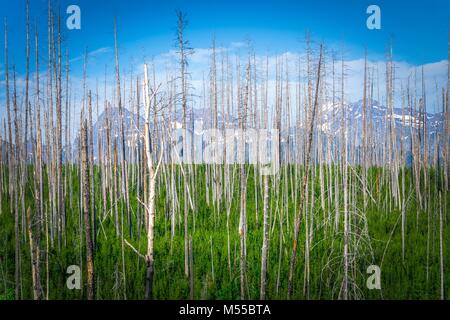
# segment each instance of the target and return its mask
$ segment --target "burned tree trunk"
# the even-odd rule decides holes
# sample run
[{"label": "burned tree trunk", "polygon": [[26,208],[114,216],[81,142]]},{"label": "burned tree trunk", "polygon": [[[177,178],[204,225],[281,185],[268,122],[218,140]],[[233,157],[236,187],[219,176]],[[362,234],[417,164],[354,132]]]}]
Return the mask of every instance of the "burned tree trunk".
[{"label": "burned tree trunk", "polygon": [[[32,272],[32,276],[33,296],[35,300],[41,300],[43,296],[43,293],[40,281],[40,264],[39,259],[40,255],[39,242],[34,238],[36,237],[33,233],[33,225],[35,225],[32,220],[31,215],[31,210],[28,206],[27,215],[28,231],[30,250],[31,262]],[[37,229],[37,234],[40,231]]]},{"label": "burned tree trunk", "polygon": [[297,249],[298,237],[300,229],[300,220],[304,205],[306,196],[306,190],[308,182],[309,176],[309,164],[311,156],[311,150],[313,139],[313,135],[314,123],[318,102],[318,96],[319,92],[321,71],[322,57],[322,44],[320,47],[320,53],[318,65],[316,88],[314,104],[308,130],[308,137],[306,153],[305,170],[305,174],[304,174],[300,201],[300,205],[297,216],[295,220],[295,224],[293,244],[290,260],[288,280],[288,298],[290,298],[292,294],[293,290],[293,279],[296,262]]},{"label": "burned tree trunk", "polygon": [[[269,227],[270,229],[269,220],[269,183],[268,174],[266,173],[263,178],[263,239],[261,259],[261,273],[260,296],[261,301],[266,299],[267,275],[268,260],[269,244]],[[264,105],[264,126],[267,131],[268,128],[268,118],[267,101],[268,65],[267,61],[266,74],[265,96]],[[263,143],[267,143],[265,140]]]},{"label": "burned tree trunk", "polygon": [[90,176],[89,170],[88,147],[88,129],[87,120],[83,120],[81,131],[81,153],[83,190],[83,207],[84,221],[86,245],[86,254],[87,276],[87,290],[88,300],[95,300],[94,268],[93,245],[92,239],[91,214]]},{"label": "burned tree trunk", "polygon": [[[147,64],[144,64],[144,92],[145,112],[144,135],[145,150],[146,156],[145,158],[149,175],[149,192],[146,205],[147,219],[148,226],[147,227],[147,253],[145,257],[147,269],[146,274],[145,299],[152,299],[153,278],[154,250],[154,235],[155,213],[156,180],[157,175],[162,157],[160,159],[156,169],[153,164],[152,145],[150,135],[150,104],[156,94],[157,90],[156,88],[152,93],[152,98],[149,94]],[[155,104],[152,108],[156,108]]]}]

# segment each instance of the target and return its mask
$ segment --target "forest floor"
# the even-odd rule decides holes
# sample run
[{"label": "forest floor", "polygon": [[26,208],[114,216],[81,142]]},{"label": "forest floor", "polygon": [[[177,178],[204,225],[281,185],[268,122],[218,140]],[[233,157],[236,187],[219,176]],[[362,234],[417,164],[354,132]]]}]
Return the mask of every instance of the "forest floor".
[{"label": "forest floor", "polygon": [[[440,201],[435,175],[431,171],[426,209],[418,209],[410,168],[405,170],[405,197],[404,254],[402,259],[402,211],[396,206],[388,185],[384,183],[382,168],[370,168],[368,178],[369,199],[365,208],[359,180],[351,175],[349,182],[349,206],[350,228],[349,261],[350,297],[361,299],[440,299],[440,211],[442,212],[444,265],[446,269],[450,267],[450,211],[450,195]],[[214,205],[207,166],[196,166],[193,197],[194,210],[189,210],[188,228],[193,244],[194,299],[240,299],[240,269],[239,265],[240,243],[238,231],[240,203],[238,168],[228,167],[235,181],[229,184],[232,195],[231,201],[222,200]],[[137,198],[137,185],[132,181],[129,192],[131,227],[127,222],[126,204],[119,196],[115,206],[111,206],[109,193],[106,208],[103,205],[99,170],[96,166],[93,197],[95,206],[95,229],[94,262],[96,299],[140,299],[144,297],[146,267],[144,259],[133,251],[126,242],[145,255],[147,240],[144,225],[138,230],[138,214],[142,222],[144,212]],[[321,190],[318,167],[315,169],[313,191],[308,191],[308,204],[301,225],[292,299],[339,299],[343,278],[343,212],[342,189],[338,189],[339,209],[338,228],[335,227],[336,212],[334,183],[331,197],[328,178],[324,180],[325,188]],[[40,248],[41,281],[45,296],[51,299],[78,299],[86,297],[85,276],[85,246],[81,220],[79,178],[75,168],[70,172],[66,166],[64,171],[68,176],[65,186],[66,225],[62,233],[53,227],[49,218],[42,225]],[[155,236],[154,299],[188,299],[190,295],[189,279],[185,276],[184,263],[183,186],[177,170],[178,207],[175,218],[175,236],[171,235],[171,199],[167,198],[167,184],[162,175],[157,185]],[[299,207],[300,169],[296,179],[293,166],[281,169],[279,176],[271,176],[269,184],[269,244],[267,299],[285,299],[287,295],[287,278],[292,245],[294,218]],[[263,227],[263,195],[259,175],[255,176],[254,167],[248,166],[247,171],[247,239],[246,298],[259,299]],[[14,299],[15,248],[14,243],[14,216],[7,189],[3,187],[0,217],[0,299]],[[20,266],[22,298],[32,299],[32,285],[30,252],[26,232],[21,233],[21,262]],[[81,289],[70,290],[66,285],[69,265],[79,265],[83,276]],[[381,289],[369,289],[366,284],[370,274],[366,271],[370,265],[379,266],[381,271]],[[33,191],[32,167],[27,186],[25,208],[34,208]],[[309,228],[309,277],[305,274],[306,256],[306,223]],[[46,187],[44,203],[47,218],[52,215]],[[117,208],[121,234],[117,237],[114,216]],[[444,288],[450,287],[450,272],[444,272]],[[329,171],[333,180],[336,173],[334,169]],[[21,223],[21,231],[26,227]],[[322,209],[322,191],[324,200]]]}]

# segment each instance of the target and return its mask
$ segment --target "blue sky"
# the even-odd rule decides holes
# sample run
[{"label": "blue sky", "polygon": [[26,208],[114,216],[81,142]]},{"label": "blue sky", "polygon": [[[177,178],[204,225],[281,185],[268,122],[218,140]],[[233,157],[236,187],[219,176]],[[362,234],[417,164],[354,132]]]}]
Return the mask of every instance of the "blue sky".
[{"label": "blue sky", "polygon": [[[65,23],[65,9],[70,4],[80,5],[82,17],[82,30],[63,30],[72,58],[81,55],[86,46],[91,50],[113,46],[113,17],[117,16],[120,46],[124,51],[131,50],[137,58],[155,55],[174,47],[175,10],[180,9],[188,13],[189,25],[186,35],[193,47],[209,47],[214,33],[218,43],[227,46],[231,43],[251,38],[257,51],[274,53],[299,50],[302,46],[301,41],[306,30],[310,30],[316,40],[322,40],[337,46],[344,39],[350,58],[362,56],[365,46],[373,57],[383,57],[387,42],[392,37],[396,59],[415,64],[421,64],[446,59],[447,51],[447,30],[450,19],[450,0],[409,1],[351,0],[346,1],[316,0],[291,1],[281,0],[251,0],[203,1],[195,0],[183,1],[95,0],[61,0],[61,9]],[[24,15],[25,0],[0,2],[0,15],[9,19],[11,63],[23,65],[24,47]],[[41,36],[46,37],[46,10],[47,0],[30,0],[31,22],[39,21]],[[365,23],[368,16],[365,11],[369,4],[380,5],[382,26],[382,30],[367,30]],[[0,54],[0,61],[3,61],[3,49]],[[41,46],[45,49],[44,37]]]},{"label": "blue sky", "polygon": [[[366,47],[371,60],[383,62],[387,44],[391,40],[393,44],[394,59],[399,65],[399,75],[407,76],[414,67],[424,65],[429,81],[426,88],[432,91],[436,79],[441,83],[446,79],[447,41],[450,18],[450,0],[409,1],[403,0],[350,0],[344,1],[320,0],[229,0],[225,1],[173,0],[61,0],[63,46],[69,49],[71,74],[79,79],[82,75],[83,53],[86,47],[89,53],[88,74],[93,80],[89,85],[92,89],[97,78],[102,81],[106,65],[110,78],[114,71],[114,57],[113,18],[117,17],[121,67],[127,72],[141,65],[143,61],[166,55],[175,48],[176,9],[187,12],[189,24],[184,35],[197,52],[197,81],[203,72],[208,70],[208,52],[201,49],[211,47],[211,40],[215,35],[217,46],[239,49],[239,44],[250,38],[257,54],[277,55],[287,52],[294,53],[303,51],[305,31],[310,31],[315,42],[323,41],[330,47],[339,51],[344,40],[346,58],[349,62],[351,82],[348,88],[349,100],[359,99],[362,59]],[[16,63],[19,78],[24,76],[25,56],[25,0],[10,1],[0,0],[0,18],[7,17],[9,24],[9,39],[10,67]],[[45,69],[47,53],[47,0],[30,0],[30,17],[33,31],[37,21],[40,37],[41,69]],[[81,30],[69,30],[65,27],[66,9],[71,4],[77,4],[81,10]],[[381,30],[370,30],[366,28],[367,6],[375,4],[381,8]],[[0,41],[0,101],[4,97],[3,82],[4,73],[3,22],[0,27],[1,34]],[[34,38],[32,38],[32,51],[34,55]],[[34,71],[34,56],[30,66]],[[434,90],[428,96],[435,96]]]}]

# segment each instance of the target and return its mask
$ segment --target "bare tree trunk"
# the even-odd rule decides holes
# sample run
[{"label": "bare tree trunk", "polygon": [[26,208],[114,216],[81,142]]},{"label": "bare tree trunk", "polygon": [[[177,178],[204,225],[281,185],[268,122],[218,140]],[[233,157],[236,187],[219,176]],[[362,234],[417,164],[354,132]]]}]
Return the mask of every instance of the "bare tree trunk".
[{"label": "bare tree trunk", "polygon": [[[149,175],[149,193],[146,206],[147,216],[148,214],[147,239],[147,253],[145,257],[147,268],[146,276],[145,299],[151,299],[153,296],[152,287],[153,289],[153,280],[154,248],[154,235],[155,213],[156,180],[162,157],[160,159],[156,169],[154,167],[152,153],[152,144],[150,134],[150,104],[157,92],[156,87],[154,90],[150,98],[149,90],[147,64],[144,64],[144,86],[143,90],[144,92],[145,112],[144,135],[145,150],[146,156],[145,158]],[[156,108],[155,104],[152,108]]]},{"label": "bare tree trunk", "polygon": [[36,185],[35,192],[35,213],[36,224],[34,242],[36,249],[36,281],[40,287],[40,248],[39,250],[40,241],[41,223],[43,219],[43,186],[42,163],[42,148],[41,125],[40,106],[39,69],[38,37],[38,31],[36,30],[35,40],[36,46],[36,86],[35,109],[36,138],[35,155],[35,181]]},{"label": "bare tree trunk", "polygon": [[32,275],[33,295],[35,300],[41,300],[43,296],[42,288],[41,286],[40,279],[39,256],[39,247],[35,240],[33,233],[33,226],[34,224],[31,218],[31,210],[28,206],[27,214],[28,232],[30,247],[31,264],[32,270]]},{"label": "bare tree trunk", "polygon": [[194,275],[193,270],[194,270],[193,251],[193,245],[192,236],[190,236],[189,239],[189,259],[190,263],[189,268],[190,268],[189,277],[190,297],[191,300],[195,299],[194,298],[194,293],[195,289],[194,284]]},{"label": "bare tree trunk", "polygon": [[127,166],[128,168],[126,157],[125,139],[124,116],[122,104],[121,94],[120,77],[120,69],[118,55],[117,29],[116,23],[116,19],[114,19],[114,29],[115,51],[116,79],[117,88],[116,90],[118,107],[119,111],[120,121],[120,125],[122,145],[122,166],[122,193],[124,197],[127,211],[127,220],[129,227],[129,232],[131,237],[131,223],[130,208],[128,192],[128,183]]},{"label": "bare tree trunk", "polygon": [[444,267],[444,247],[443,249],[444,243],[443,244],[444,235],[444,231],[443,210],[443,203],[441,193],[439,192],[439,239],[440,271],[440,299],[443,300],[445,299],[444,282],[445,278]]},{"label": "bare tree trunk", "polygon": [[293,279],[296,262],[297,250],[298,237],[300,229],[301,215],[303,211],[303,206],[305,201],[306,195],[306,190],[308,182],[309,176],[309,164],[311,156],[311,150],[313,137],[314,123],[318,101],[319,90],[321,73],[322,55],[322,44],[320,47],[320,54],[319,58],[317,76],[315,97],[314,100],[314,104],[308,130],[308,137],[306,153],[305,169],[305,173],[303,178],[302,191],[300,201],[300,205],[297,216],[295,220],[295,224],[293,244],[290,260],[288,280],[288,293],[287,295],[288,299],[292,296],[293,290]]},{"label": "bare tree trunk", "polygon": [[82,147],[81,151],[82,165],[83,191],[83,205],[84,221],[86,245],[86,254],[87,276],[87,294],[88,300],[95,300],[94,263],[92,235],[91,220],[91,207],[90,180],[88,152],[88,127],[87,120],[83,120],[81,131],[81,139]]},{"label": "bare tree trunk", "polygon": [[15,141],[13,149],[14,161],[14,179],[13,179],[15,188],[14,195],[14,213],[15,229],[15,269],[16,291],[17,299],[22,298],[21,271],[21,254],[20,228],[19,205],[19,196],[21,191],[19,182],[20,174],[20,131],[18,113],[17,91],[16,82],[16,70],[14,65],[13,70],[13,98],[14,120],[14,129]]},{"label": "bare tree trunk", "polygon": [[177,36],[179,53],[179,57],[181,84],[182,114],[183,112],[182,126],[184,130],[183,141],[183,151],[182,168],[184,172],[183,190],[184,214],[184,264],[185,276],[189,277],[189,263],[188,226],[188,214],[187,191],[187,186],[189,182],[185,164],[188,152],[187,149],[187,109],[186,82],[186,67],[187,63],[186,58],[186,42],[183,38],[183,34],[186,22],[185,19],[185,14],[181,12],[177,12],[178,24]]},{"label": "bare tree trunk", "polygon": [[[261,268],[260,300],[266,300],[267,275],[269,244],[269,199],[269,182],[267,172],[263,178],[263,242],[262,247]],[[266,71],[266,85],[264,107],[264,126],[267,131],[268,125],[267,95],[268,71],[268,62],[267,60]],[[263,143],[268,144],[264,140]]]},{"label": "bare tree trunk", "polygon": [[348,136],[349,132],[347,124],[347,116],[345,108],[344,99],[344,60],[342,56],[341,94],[342,116],[341,138],[342,166],[343,179],[344,211],[344,253],[343,251],[344,259],[344,271],[342,289],[342,296],[344,300],[348,300],[348,287],[349,259],[349,253],[348,255],[349,247],[349,224],[348,195],[348,152],[347,154],[348,146]]},{"label": "bare tree trunk", "polygon": [[243,105],[240,109],[240,127],[241,131],[239,153],[240,163],[240,215],[239,224],[240,246],[240,294],[241,300],[245,299],[246,283],[246,240],[247,226],[246,203],[246,191],[247,185],[246,180],[245,155],[245,133],[247,117],[247,109],[250,73],[250,60],[247,66],[245,91]]}]

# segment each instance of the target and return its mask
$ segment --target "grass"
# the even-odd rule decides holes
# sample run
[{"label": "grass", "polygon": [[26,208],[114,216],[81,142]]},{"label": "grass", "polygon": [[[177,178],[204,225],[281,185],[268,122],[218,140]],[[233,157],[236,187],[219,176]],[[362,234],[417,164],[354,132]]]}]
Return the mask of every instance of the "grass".
[{"label": "grass", "polygon": [[[350,204],[351,222],[350,261],[351,297],[370,299],[438,299],[440,295],[439,245],[439,200],[436,185],[436,172],[430,171],[429,209],[420,211],[416,221],[418,207],[415,197],[410,169],[406,169],[405,192],[408,198],[406,210],[405,258],[402,262],[401,227],[400,210],[395,207],[388,187],[380,182],[381,168],[370,168],[369,173],[369,187],[376,203],[369,201],[365,211],[363,207],[363,196],[359,182],[353,177],[349,184],[352,200]],[[197,166],[196,189],[193,195],[196,208],[189,216],[189,230],[193,240],[195,299],[238,299],[240,290],[239,267],[239,192],[236,174],[233,199],[230,205],[229,227],[231,268],[228,264],[228,247],[226,203],[222,201],[219,213],[206,201],[205,166]],[[305,222],[301,226],[293,299],[337,299],[343,277],[343,214],[338,231],[334,230],[334,202],[325,201],[325,210],[321,209],[319,173],[316,166],[314,185],[314,207],[308,206],[308,212],[313,214],[313,233],[310,256],[310,279],[309,294],[304,290],[305,250]],[[122,256],[122,239],[115,234],[114,220],[108,204],[106,210],[102,209],[99,169],[95,168],[95,203],[97,214],[97,229],[95,249],[95,282],[97,299],[140,299],[144,298],[145,264],[143,260],[125,245]],[[166,189],[162,179],[158,185],[155,242],[154,298],[159,299],[189,299],[189,283],[184,274],[184,258],[183,211],[178,212],[175,237],[170,236],[170,214],[166,204]],[[283,205],[285,174],[283,169],[278,183],[270,182],[270,236],[267,295],[268,299],[286,299],[287,279],[292,244],[293,224],[299,199],[291,196],[291,187],[296,184],[300,187],[300,177],[293,184],[287,183],[289,192],[287,208]],[[72,171],[72,205],[66,196],[66,211],[67,221],[65,237],[49,239],[48,264],[48,299],[82,299],[86,297],[86,290],[69,290],[66,286],[68,265],[79,265],[83,272],[83,285],[85,285],[85,262],[84,239],[80,237],[79,179],[76,171]],[[249,166],[247,193],[248,234],[247,239],[247,274],[248,298],[259,299],[262,233],[262,196],[258,181],[258,203],[259,225],[256,224],[256,208],[253,168]],[[7,194],[3,191],[0,218],[0,240],[3,244],[0,248],[0,299],[14,299],[14,220]],[[124,237],[144,254],[147,243],[144,229],[138,234],[136,228],[138,204],[135,185],[130,185],[130,196],[132,215],[132,235],[127,234],[128,226],[123,225]],[[25,235],[21,235],[21,285],[23,298],[32,299],[31,268],[29,248]],[[373,264],[381,267],[381,290],[370,290],[366,288],[367,267]],[[46,293],[47,287],[46,236],[41,234],[41,282]],[[448,210],[444,214],[447,222],[444,226],[444,265],[450,266],[448,247],[450,241],[449,214]],[[26,207],[34,208],[33,193],[34,185],[30,166],[26,197]],[[124,201],[118,201],[120,221],[127,222]],[[177,185],[181,208],[184,208],[182,186]],[[49,208],[48,190],[45,182],[45,209]],[[445,274],[445,289],[450,285],[450,272]],[[450,197],[447,195],[446,204],[448,209]],[[368,233],[364,233],[366,221]],[[340,194],[341,212],[343,201]],[[72,169],[65,167],[65,173]]]}]

